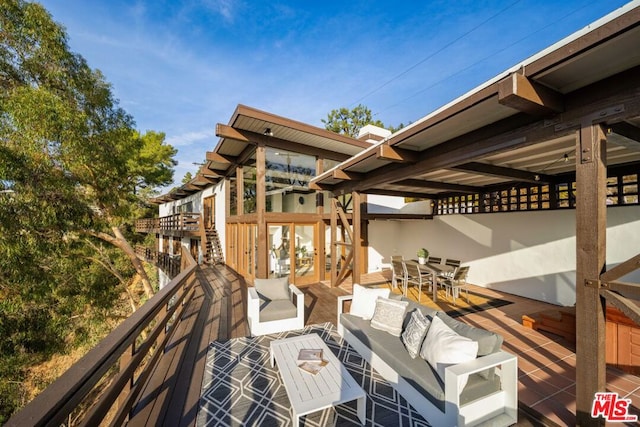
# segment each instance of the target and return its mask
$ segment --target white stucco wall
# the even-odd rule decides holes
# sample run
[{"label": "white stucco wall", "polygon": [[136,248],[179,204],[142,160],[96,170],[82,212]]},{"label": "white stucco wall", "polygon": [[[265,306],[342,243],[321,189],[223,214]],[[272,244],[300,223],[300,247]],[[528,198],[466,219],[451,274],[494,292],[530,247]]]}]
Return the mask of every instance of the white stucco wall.
[{"label": "white stucco wall", "polygon": [[[192,202],[191,212],[203,212],[203,200],[208,197],[215,195],[215,214],[214,219],[216,228],[220,238],[220,242],[224,253],[226,249],[225,231],[226,227],[225,188],[224,182],[222,179],[220,182],[182,199],[166,203],[159,205],[159,216],[162,217],[171,215],[180,211],[180,206]],[[189,238],[185,238],[181,241],[188,248],[190,245]]]},{"label": "white stucco wall", "polygon": [[[396,254],[415,259],[417,248],[426,247],[432,255],[460,259],[464,265],[470,265],[469,281],[474,284],[560,305],[573,305],[575,301],[575,210],[437,216],[431,221],[371,221],[369,227],[369,270],[374,271],[388,265],[390,256]],[[609,208],[607,212],[607,263],[609,268],[637,254],[640,250],[640,206]],[[634,272],[623,279],[631,281],[640,281],[640,272]]]}]

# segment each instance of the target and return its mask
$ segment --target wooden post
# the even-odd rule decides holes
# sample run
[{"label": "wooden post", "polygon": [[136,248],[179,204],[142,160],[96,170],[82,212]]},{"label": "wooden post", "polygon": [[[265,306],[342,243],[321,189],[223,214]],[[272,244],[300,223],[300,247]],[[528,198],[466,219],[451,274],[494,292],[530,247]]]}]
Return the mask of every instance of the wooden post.
[{"label": "wooden post", "polygon": [[576,361],[577,425],[584,426],[604,425],[604,420],[600,418],[595,419],[591,417],[592,403],[596,392],[605,390],[606,384],[605,303],[599,292],[599,276],[605,270],[606,252],[606,137],[601,125],[588,122],[582,124],[577,138],[576,155],[576,304]]},{"label": "wooden post", "polygon": [[352,283],[360,283],[361,277],[361,273],[363,270],[362,241],[361,217],[361,197],[359,192],[353,192],[352,195],[353,206],[352,215],[353,237],[352,246],[353,260],[352,279]]},{"label": "wooden post", "polygon": [[338,255],[337,234],[337,223],[338,219],[337,206],[337,200],[334,196],[331,201],[331,214],[330,218],[331,228],[330,246],[331,250],[331,268],[330,273],[331,287],[336,286],[337,270]]},{"label": "wooden post", "polygon": [[266,201],[266,151],[264,143],[259,143],[256,149],[256,202],[257,224],[258,239],[257,244],[258,248],[257,253],[257,258],[255,261],[257,267],[255,277],[262,278],[268,278],[268,269],[269,253],[267,233],[267,227],[265,219]]}]

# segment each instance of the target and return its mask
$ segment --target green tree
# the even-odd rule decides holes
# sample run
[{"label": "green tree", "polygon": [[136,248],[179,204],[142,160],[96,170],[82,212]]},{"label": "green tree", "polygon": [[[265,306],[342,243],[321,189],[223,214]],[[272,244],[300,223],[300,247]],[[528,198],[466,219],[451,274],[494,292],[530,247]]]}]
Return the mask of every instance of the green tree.
[{"label": "green tree", "polygon": [[[1,380],[8,375],[13,383],[20,382],[21,366],[35,358],[64,349],[71,336],[78,340],[92,340],[85,323],[71,320],[94,316],[108,317],[112,306],[122,292],[119,286],[137,274],[148,297],[153,294],[153,289],[142,264],[126,238],[134,218],[146,207],[143,197],[156,186],[165,185],[172,180],[175,150],[164,142],[164,134],[150,131],[143,135],[135,131],[133,118],[118,106],[110,87],[100,71],[91,69],[81,56],[70,51],[65,32],[41,5],[20,0],[0,0],[0,334]],[[12,409],[11,404],[21,399],[7,383],[0,381],[1,408],[0,425]]]},{"label": "green tree", "polygon": [[384,124],[379,120],[373,120],[373,116],[371,110],[365,106],[359,105],[350,110],[345,107],[335,109],[328,113],[327,119],[320,119],[324,123],[326,129],[337,133],[353,137],[357,137],[359,130],[366,125],[370,124],[384,128]]},{"label": "green tree", "polygon": [[330,111],[325,119],[320,119],[325,125],[326,130],[356,138],[361,128],[369,124],[388,129],[393,133],[403,128],[404,124],[396,126],[386,126],[379,120],[374,120],[371,110],[367,107],[360,104],[350,110],[344,107]]},{"label": "green tree", "polygon": [[186,184],[190,182],[193,178],[191,172],[186,172],[186,173],[183,178],[181,182],[183,183],[181,184]]}]

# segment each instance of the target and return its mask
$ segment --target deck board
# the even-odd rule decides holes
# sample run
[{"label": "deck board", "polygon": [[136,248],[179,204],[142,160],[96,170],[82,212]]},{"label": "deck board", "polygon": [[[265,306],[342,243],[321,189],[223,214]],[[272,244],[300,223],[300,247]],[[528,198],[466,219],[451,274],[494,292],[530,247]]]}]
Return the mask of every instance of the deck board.
[{"label": "deck board", "polygon": [[[175,331],[144,392],[139,398],[139,412],[131,418],[130,425],[195,425],[207,350],[211,341],[248,336],[246,316],[246,285],[244,279],[226,266],[205,265],[197,275],[200,283],[195,287],[198,292],[182,316],[186,321]],[[559,337],[524,328],[521,323],[522,314],[556,307],[542,302],[473,286],[471,291],[514,301],[511,305],[462,316],[457,319],[472,325],[494,331],[504,336],[503,349],[519,356],[519,405],[521,409],[518,426],[544,425],[568,425],[575,424],[575,349]],[[348,280],[339,287],[330,287],[328,283],[318,283],[300,287],[305,295],[305,324],[336,323],[337,311],[337,296],[352,293],[352,284]],[[621,384],[629,385],[632,399],[640,401],[640,378],[608,369],[608,389],[622,393]],[[386,272],[362,276],[362,284],[383,283],[390,278]],[[564,402],[560,411],[557,407],[560,401]]]}]

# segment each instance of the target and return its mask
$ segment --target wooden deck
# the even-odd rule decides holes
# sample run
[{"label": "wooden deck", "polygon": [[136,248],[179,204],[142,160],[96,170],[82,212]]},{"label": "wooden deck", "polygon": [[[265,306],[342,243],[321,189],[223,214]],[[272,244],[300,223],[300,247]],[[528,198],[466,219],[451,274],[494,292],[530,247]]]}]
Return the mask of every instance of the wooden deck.
[{"label": "wooden deck", "polygon": [[[243,279],[225,266],[202,266],[198,272],[200,286],[196,286],[196,294],[184,314],[182,324],[166,347],[164,354],[140,397],[129,424],[136,426],[150,425],[183,426],[195,425],[208,345],[212,340],[222,340],[248,335],[246,316],[246,285]],[[555,307],[545,303],[473,286],[475,292],[510,300],[513,304],[459,317],[463,322],[500,333],[504,338],[504,349],[517,355],[519,359],[519,379],[520,425],[576,425],[575,411],[575,347],[560,337],[522,327],[522,315]],[[332,288],[320,282],[301,289],[305,292],[306,324],[330,322],[335,324],[337,313],[337,296],[351,293],[351,284],[347,282],[340,287]],[[640,414],[640,378],[609,367],[607,377],[607,389],[632,400],[634,414]],[[363,283],[386,283],[388,275],[373,274],[363,277]]]}]

